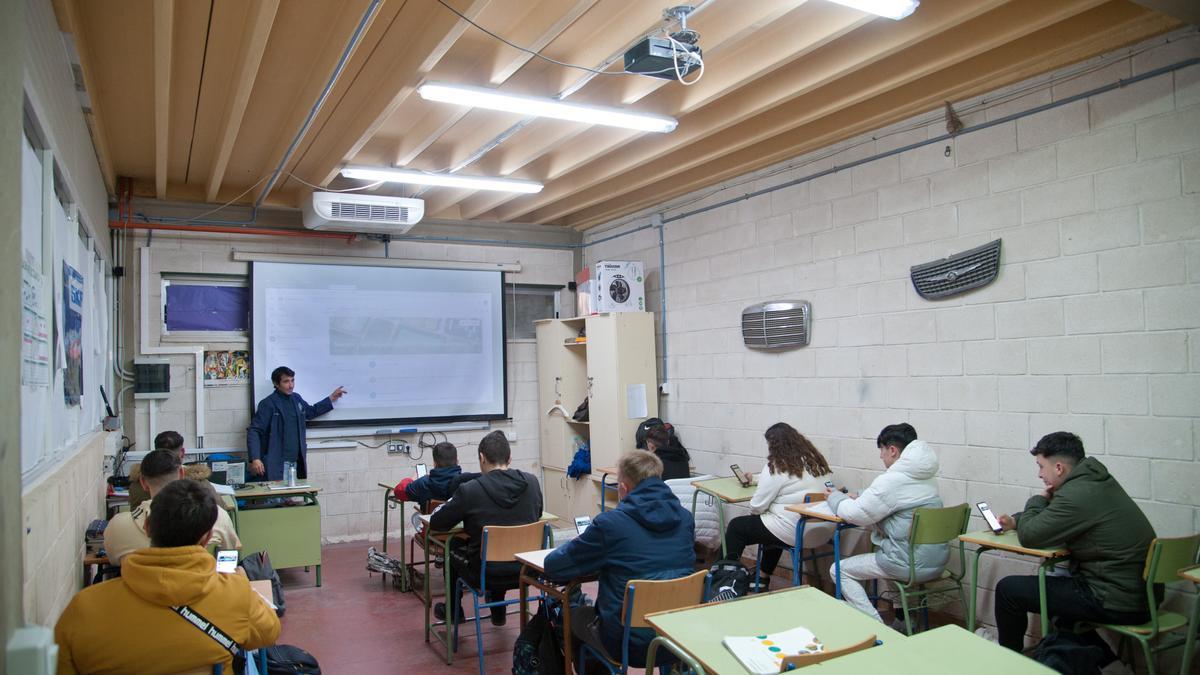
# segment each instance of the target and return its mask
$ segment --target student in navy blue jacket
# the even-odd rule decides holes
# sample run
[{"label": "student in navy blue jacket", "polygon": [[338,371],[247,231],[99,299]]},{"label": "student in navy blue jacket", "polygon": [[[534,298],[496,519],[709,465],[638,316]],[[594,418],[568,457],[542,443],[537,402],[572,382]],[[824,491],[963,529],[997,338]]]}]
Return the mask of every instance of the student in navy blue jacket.
[{"label": "student in navy blue jacket", "polygon": [[458,462],[457,449],[451,442],[440,442],[433,446],[432,453],[435,467],[424,478],[404,478],[394,491],[397,497],[406,501],[416,502],[424,512],[430,500],[448,501],[461,482],[460,477],[466,476],[465,481],[479,476],[479,474],[463,474]]},{"label": "student in navy blue jacket", "polygon": [[247,432],[247,449],[250,462],[249,473],[258,480],[283,480],[283,464],[289,461],[297,463],[297,478],[307,478],[305,422],[333,410],[333,403],[347,393],[340,385],[330,396],[311,406],[298,394],[294,393],[295,381],[295,372],[286,366],[280,366],[273,370],[271,376],[275,391],[260,401]]},{"label": "student in navy blue jacket", "polygon": [[[596,607],[574,607],[571,616],[573,637],[605,652],[619,662],[624,629],[620,615],[627,581],[638,579],[675,579],[694,572],[693,517],[661,479],[664,464],[653,453],[635,450],[622,456],[618,463],[618,494],[621,500],[616,508],[599,514],[582,534],[547,556],[544,566],[548,577],[561,582],[589,574],[599,574],[599,586]],[[630,666],[643,666],[647,647],[655,635],[652,629],[633,629],[629,649]]]}]

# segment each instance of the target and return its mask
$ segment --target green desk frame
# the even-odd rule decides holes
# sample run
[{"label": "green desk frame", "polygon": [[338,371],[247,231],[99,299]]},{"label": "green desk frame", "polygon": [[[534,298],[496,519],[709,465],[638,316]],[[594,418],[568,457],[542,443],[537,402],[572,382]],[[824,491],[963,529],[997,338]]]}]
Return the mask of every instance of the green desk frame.
[{"label": "green desk frame", "polygon": [[1066,559],[1069,552],[1064,548],[1048,549],[1038,549],[1022,546],[1015,531],[1008,531],[998,535],[989,531],[964,534],[959,537],[962,542],[976,545],[972,567],[970,600],[968,608],[967,631],[974,633],[976,624],[979,558],[986,550],[1001,550],[1034,557],[1039,560],[1038,571],[1039,604],[1041,621],[1041,632],[1043,636],[1048,634],[1050,618],[1047,609],[1045,581],[1047,571]]},{"label": "green desk frame", "polygon": [[[267,550],[272,566],[277,569],[315,566],[315,580],[317,588],[321,586],[321,524],[320,507],[317,496],[320,490],[318,486],[309,483],[293,488],[271,490],[266,484],[239,491],[235,497],[248,505],[238,509],[235,525],[245,551]],[[272,498],[302,498],[303,504],[261,508],[246,508]]]},{"label": "green desk frame", "polygon": [[[377,482],[378,487],[384,488],[382,545],[381,550],[385,555],[388,550],[388,527],[390,510],[398,507],[400,523],[400,551],[399,556],[402,572],[398,577],[399,588],[403,593],[414,589],[411,581],[409,565],[406,559],[406,530],[407,520],[405,516],[405,501],[394,497],[394,487]],[[388,572],[381,572],[382,582],[386,587]]]},{"label": "green desk frame", "polygon": [[692,500],[692,513],[695,517],[699,494],[703,493],[712,497],[716,502],[718,514],[718,525],[722,558],[726,556],[725,515],[724,504],[729,503],[740,503],[750,501],[757,489],[757,485],[745,487],[734,477],[726,477],[697,481],[692,481],[692,485],[695,489]]}]

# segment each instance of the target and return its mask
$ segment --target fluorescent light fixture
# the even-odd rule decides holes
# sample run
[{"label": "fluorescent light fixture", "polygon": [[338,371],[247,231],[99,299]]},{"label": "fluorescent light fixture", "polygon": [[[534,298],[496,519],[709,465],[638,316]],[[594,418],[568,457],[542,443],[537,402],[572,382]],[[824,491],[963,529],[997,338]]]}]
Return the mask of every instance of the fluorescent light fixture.
[{"label": "fluorescent light fixture", "polygon": [[487,88],[436,83],[428,83],[419,87],[418,92],[426,100],[443,102],[515,113],[528,116],[545,117],[652,132],[664,133],[672,131],[677,127],[677,120],[671,117],[645,113],[632,112],[621,109],[569,103],[557,99],[510,94]]},{"label": "fluorescent light fixture", "polygon": [[896,20],[902,19],[912,14],[920,4],[919,0],[832,0],[833,2],[865,12]]},{"label": "fluorescent light fixture", "polygon": [[417,170],[356,166],[347,166],[341,170],[341,175],[347,178],[374,181],[383,181],[409,184],[524,193],[538,193],[544,188],[541,182],[494,177],[485,177],[430,173]]}]

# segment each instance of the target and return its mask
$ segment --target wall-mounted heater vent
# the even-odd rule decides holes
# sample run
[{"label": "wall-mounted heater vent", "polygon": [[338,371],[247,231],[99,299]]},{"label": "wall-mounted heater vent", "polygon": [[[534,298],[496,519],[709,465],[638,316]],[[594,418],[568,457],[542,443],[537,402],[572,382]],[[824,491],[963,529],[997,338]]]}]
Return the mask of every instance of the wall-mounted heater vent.
[{"label": "wall-mounted heater vent", "polygon": [[759,349],[781,349],[807,346],[810,340],[811,328],[811,304],[806,301],[778,301],[757,304],[745,308],[742,313],[742,335],[746,346]]},{"label": "wall-mounted heater vent", "polygon": [[998,274],[1001,252],[1001,240],[997,239],[985,245],[932,262],[914,266],[910,268],[911,279],[917,293],[923,298],[931,300],[950,297],[991,283]]}]

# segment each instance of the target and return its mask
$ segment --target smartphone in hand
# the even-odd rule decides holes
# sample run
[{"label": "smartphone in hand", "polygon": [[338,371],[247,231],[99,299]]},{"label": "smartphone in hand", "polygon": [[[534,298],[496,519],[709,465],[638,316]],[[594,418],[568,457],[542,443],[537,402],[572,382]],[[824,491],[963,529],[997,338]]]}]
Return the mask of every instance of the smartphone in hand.
[{"label": "smartphone in hand", "polygon": [[228,574],[236,572],[238,560],[237,556],[238,552],[235,550],[221,550],[217,552],[216,561],[216,571],[219,573],[224,573]]},{"label": "smartphone in hand", "polygon": [[428,473],[428,469],[427,464],[423,463],[418,463],[416,466],[416,472],[417,478],[425,477]]},{"label": "smartphone in hand", "polygon": [[989,527],[994,533],[998,534],[1002,533],[1003,528],[997,517],[992,512],[987,502],[977,502],[977,507]]},{"label": "smartphone in hand", "polygon": [[750,487],[752,480],[750,476],[740,468],[739,464],[732,464],[730,467],[734,475],[743,487]]},{"label": "smartphone in hand", "polygon": [[577,530],[577,535],[582,535],[587,528],[591,523],[591,517],[587,516],[578,516],[573,519]]}]

